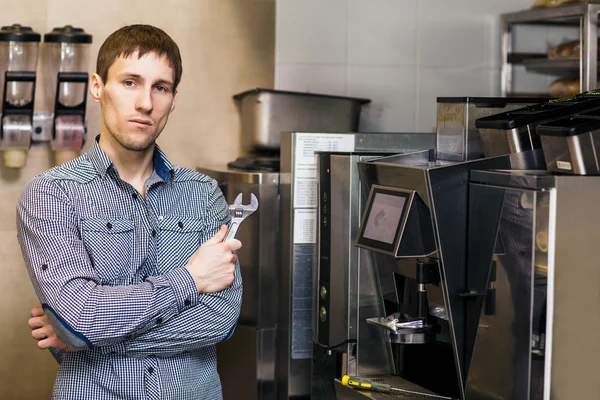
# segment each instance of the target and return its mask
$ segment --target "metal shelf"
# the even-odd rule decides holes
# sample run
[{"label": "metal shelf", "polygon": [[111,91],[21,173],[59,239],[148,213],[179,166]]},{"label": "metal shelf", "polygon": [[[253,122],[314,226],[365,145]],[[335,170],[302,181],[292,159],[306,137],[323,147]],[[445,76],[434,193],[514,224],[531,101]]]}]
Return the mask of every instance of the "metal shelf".
[{"label": "metal shelf", "polygon": [[[519,91],[513,87],[513,64],[522,64],[529,71],[551,75],[560,76],[564,74],[580,76],[581,88],[585,91],[595,89],[597,85],[598,70],[597,66],[598,52],[598,16],[600,12],[600,0],[583,3],[568,4],[559,7],[530,9],[501,15],[502,37],[502,58],[501,91],[502,96]],[[513,26],[522,24],[571,25],[579,27],[581,46],[581,57],[577,59],[546,59],[534,58],[530,59],[522,58],[516,60],[512,51],[514,35]]]},{"label": "metal shelf", "polygon": [[516,93],[508,92],[507,94],[506,92],[506,97],[517,98],[534,98],[547,99],[551,99],[552,97],[548,94],[550,93],[540,93],[522,92]]},{"label": "metal shelf", "polygon": [[579,75],[580,71],[581,61],[579,58],[575,59],[549,59],[531,59],[523,60],[522,65],[524,64],[526,71],[556,76],[570,76]]},{"label": "metal shelf", "polygon": [[595,8],[600,7],[600,1],[589,1],[585,3],[580,3],[568,4],[557,7],[548,7],[534,8],[516,12],[503,14],[502,17],[504,21],[510,24],[526,24],[539,23],[552,25],[557,24],[580,25],[576,18],[584,15],[590,11],[590,8]]},{"label": "metal shelf", "polygon": [[533,59],[547,59],[547,53],[509,53],[507,56],[507,62],[510,64],[523,64],[523,63]]}]

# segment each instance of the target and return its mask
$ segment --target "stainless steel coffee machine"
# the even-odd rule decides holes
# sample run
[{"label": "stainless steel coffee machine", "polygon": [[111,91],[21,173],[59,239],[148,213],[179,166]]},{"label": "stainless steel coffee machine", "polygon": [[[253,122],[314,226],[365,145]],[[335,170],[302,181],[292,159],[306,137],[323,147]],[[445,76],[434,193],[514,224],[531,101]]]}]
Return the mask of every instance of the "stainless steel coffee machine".
[{"label": "stainless steel coffee machine", "polygon": [[388,343],[389,360],[394,376],[380,379],[392,379],[394,387],[403,387],[426,394],[436,394],[447,397],[461,398],[468,371],[473,339],[471,333],[477,326],[480,311],[473,307],[473,300],[486,295],[486,292],[476,292],[468,285],[467,254],[469,243],[469,178],[473,170],[511,169],[529,165],[535,159],[528,153],[524,153],[457,163],[436,159],[436,151],[430,150],[382,158],[358,164],[363,183],[370,189],[356,245],[373,253],[378,277],[379,290],[384,302],[385,314],[372,316],[366,320],[380,329],[379,337]]},{"label": "stainless steel coffee machine", "polygon": [[[355,245],[370,253],[376,279],[377,294],[381,300],[382,313],[362,316],[376,330],[358,338],[363,347],[375,342],[383,345],[386,353],[380,357],[379,370],[373,369],[371,374],[359,373],[408,391],[415,396],[440,396],[444,398],[463,398],[480,311],[475,301],[487,295],[487,291],[476,291],[470,286],[467,259],[469,244],[469,178],[474,170],[517,169],[539,168],[543,164],[539,148],[491,158],[478,158],[474,143],[478,137],[473,120],[459,129],[448,129],[447,122],[437,123],[444,129],[442,141],[438,132],[437,148],[358,162],[362,183],[368,194]],[[344,387],[338,378],[336,385],[337,398],[353,398],[358,392]],[[446,116],[438,121],[454,120]],[[484,115],[490,115],[490,110],[484,109]]]},{"label": "stainless steel coffee machine", "polygon": [[[600,193],[600,178],[554,175],[545,168],[556,168],[557,161],[590,165],[596,160],[592,151],[576,153],[577,145],[595,137],[589,130],[600,129],[594,118],[598,101],[583,98],[554,102],[552,106],[524,108],[498,117],[487,117],[485,123],[500,123],[507,128],[485,132],[491,136],[484,149],[495,157],[459,162],[441,159],[435,151],[423,151],[358,162],[361,180],[369,192],[356,241],[357,246],[371,252],[379,295],[385,308],[384,313],[367,318],[367,322],[379,328],[379,335],[358,340],[386,343],[388,356],[380,358],[380,366],[391,368],[392,374],[360,375],[405,391],[393,394],[408,399],[457,398],[469,400],[509,400],[598,398],[600,385],[593,374],[600,352],[595,332],[599,313],[596,297],[600,287],[593,248],[600,238],[595,227],[599,222],[589,205]],[[335,380],[337,398],[388,398],[386,394],[352,389]],[[562,131],[560,140],[547,141],[550,156],[546,161],[537,136],[556,136]],[[594,170],[570,168],[569,174],[588,173]],[[569,147],[560,151],[554,147],[560,142]],[[507,151],[488,146],[498,142]],[[525,122],[517,126],[509,118]]]}]

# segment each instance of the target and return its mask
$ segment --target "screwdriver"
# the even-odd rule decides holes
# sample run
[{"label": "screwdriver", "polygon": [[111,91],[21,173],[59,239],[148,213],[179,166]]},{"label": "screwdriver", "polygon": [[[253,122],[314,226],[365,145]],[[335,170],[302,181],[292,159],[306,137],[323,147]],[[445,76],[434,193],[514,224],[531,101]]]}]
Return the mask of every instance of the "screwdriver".
[{"label": "screwdriver", "polygon": [[346,375],[344,375],[341,382],[345,386],[349,386],[358,389],[368,390],[373,391],[386,393],[390,393],[393,391],[399,391],[397,392],[416,394],[422,396],[427,396],[436,398],[440,399],[455,400],[453,398],[413,391],[405,389],[393,388],[391,385],[373,381],[373,380]]}]

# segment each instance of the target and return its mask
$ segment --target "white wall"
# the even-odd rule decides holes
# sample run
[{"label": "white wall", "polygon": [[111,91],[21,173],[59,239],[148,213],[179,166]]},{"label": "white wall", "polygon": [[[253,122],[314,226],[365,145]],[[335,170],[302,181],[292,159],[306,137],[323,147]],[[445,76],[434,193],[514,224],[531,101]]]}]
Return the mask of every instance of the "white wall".
[{"label": "white wall", "polygon": [[[365,131],[433,131],[435,126],[436,96],[494,96],[500,93],[500,37],[499,14],[530,8],[532,0],[276,0],[276,51],[275,84],[278,89],[372,98],[372,104],[363,111],[360,130]],[[529,49],[528,43],[539,43],[537,51],[544,51],[547,43],[547,33],[545,29],[524,31],[518,39],[520,49]],[[523,88],[531,92],[546,89],[550,78],[543,76],[523,79],[520,74],[516,81],[528,84]]]}]

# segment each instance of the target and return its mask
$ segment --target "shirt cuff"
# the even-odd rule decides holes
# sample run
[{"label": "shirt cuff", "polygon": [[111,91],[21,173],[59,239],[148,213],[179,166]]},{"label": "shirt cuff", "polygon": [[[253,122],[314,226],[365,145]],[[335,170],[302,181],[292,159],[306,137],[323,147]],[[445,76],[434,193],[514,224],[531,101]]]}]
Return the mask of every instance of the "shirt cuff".
[{"label": "shirt cuff", "polygon": [[165,274],[164,277],[169,282],[175,297],[178,311],[181,312],[198,304],[200,299],[200,296],[194,280],[188,270],[184,267],[179,267]]}]

